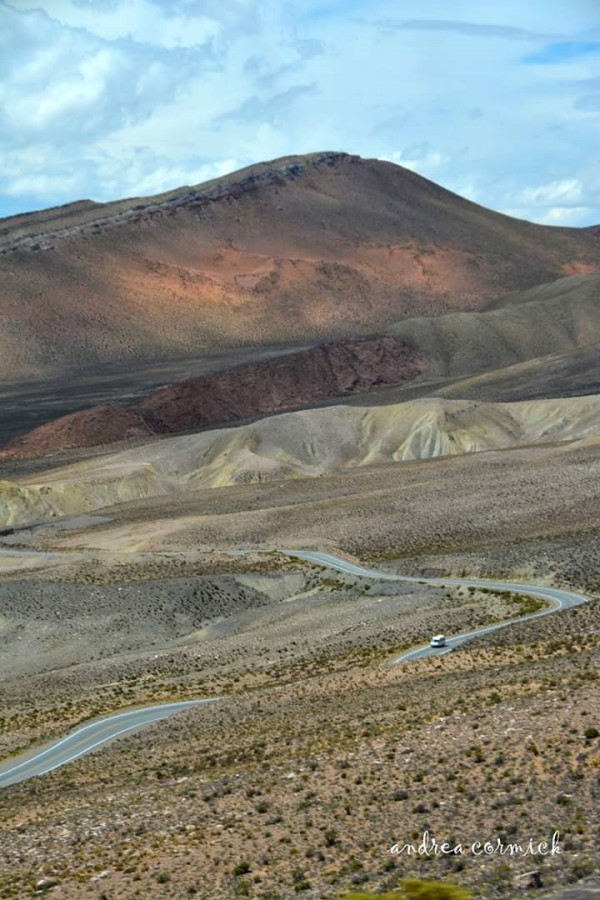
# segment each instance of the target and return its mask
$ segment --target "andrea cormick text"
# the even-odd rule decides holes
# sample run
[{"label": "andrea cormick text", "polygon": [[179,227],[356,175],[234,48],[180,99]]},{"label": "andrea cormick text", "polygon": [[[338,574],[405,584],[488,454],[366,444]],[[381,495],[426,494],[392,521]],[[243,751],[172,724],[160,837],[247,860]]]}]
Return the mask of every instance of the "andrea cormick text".
[{"label": "andrea cormick text", "polygon": [[393,855],[402,855],[418,857],[429,856],[441,856],[469,854],[473,856],[491,856],[495,855],[517,857],[540,856],[556,856],[563,852],[560,846],[560,833],[556,830],[549,840],[537,840],[529,837],[526,841],[505,841],[498,837],[488,840],[477,840],[467,843],[448,841],[439,841],[432,837],[429,831],[424,831],[420,843],[395,843],[390,847],[388,852]]}]

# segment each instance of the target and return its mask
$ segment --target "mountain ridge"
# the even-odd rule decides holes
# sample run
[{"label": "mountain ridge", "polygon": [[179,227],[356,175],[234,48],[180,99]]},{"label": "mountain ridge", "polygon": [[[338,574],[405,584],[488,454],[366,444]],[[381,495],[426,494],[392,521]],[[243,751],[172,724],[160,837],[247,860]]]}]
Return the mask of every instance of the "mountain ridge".
[{"label": "mountain ridge", "polygon": [[148,200],[115,201],[105,207],[86,202],[2,222],[5,253],[0,257],[0,312],[4,325],[0,341],[0,379],[7,381],[75,374],[92,366],[98,371],[111,364],[187,358],[214,349],[359,337],[379,332],[400,319],[479,309],[498,297],[567,275],[600,270],[600,243],[592,231],[536,225],[491,212],[395,164],[330,152],[260,164],[194,188],[179,189]]},{"label": "mountain ridge", "polygon": [[[38,241],[43,240],[47,230],[17,236],[12,243],[2,240],[10,237],[11,223],[25,224],[25,220],[37,220],[52,222],[69,217],[77,212],[83,212],[85,223],[74,223],[74,227],[79,226],[82,233],[92,233],[103,221],[115,227],[142,221],[145,213],[151,217],[161,214],[169,215],[181,207],[191,208],[198,207],[220,200],[229,200],[246,191],[257,189],[263,184],[272,184],[297,177],[306,165],[330,165],[342,160],[361,159],[342,152],[326,151],[301,157],[291,156],[249,166],[226,175],[193,185],[186,185],[154,195],[135,196],[114,201],[102,202],[84,199],[34,212],[25,213],[0,219],[0,254],[22,249],[34,251],[52,249],[51,239],[45,244],[37,245]],[[48,230],[55,241],[72,236],[68,229]],[[88,214],[97,214],[88,221]]]}]

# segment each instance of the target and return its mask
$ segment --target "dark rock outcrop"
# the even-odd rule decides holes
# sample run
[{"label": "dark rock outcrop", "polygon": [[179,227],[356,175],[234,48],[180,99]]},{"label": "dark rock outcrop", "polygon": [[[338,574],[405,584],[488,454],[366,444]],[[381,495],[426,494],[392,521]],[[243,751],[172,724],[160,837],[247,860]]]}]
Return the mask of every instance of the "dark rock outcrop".
[{"label": "dark rock outcrop", "polygon": [[401,338],[388,336],[328,343],[261,362],[251,363],[218,373],[200,376],[156,391],[135,407],[103,405],[62,417],[10,442],[0,456],[5,459],[44,455],[64,450],[106,444],[150,434],[174,434],[312,405],[352,394],[363,393],[382,387],[402,385],[424,370],[424,360],[411,345]]}]

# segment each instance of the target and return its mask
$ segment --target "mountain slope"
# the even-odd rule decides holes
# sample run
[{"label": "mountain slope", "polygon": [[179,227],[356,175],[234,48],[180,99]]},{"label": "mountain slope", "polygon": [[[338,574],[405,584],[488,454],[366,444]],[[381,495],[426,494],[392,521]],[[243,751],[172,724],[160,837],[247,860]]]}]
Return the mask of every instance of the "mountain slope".
[{"label": "mountain slope", "polygon": [[182,381],[151,393],[134,407],[109,406],[105,403],[57,419],[12,440],[0,454],[0,459],[43,455],[73,448],[89,447],[155,433],[176,433],[355,396],[354,405],[390,404],[414,397],[433,396],[495,400],[518,400],[594,393],[600,381],[600,275],[574,276],[519,294],[484,311],[406,320],[389,327],[387,336],[333,342]]},{"label": "mountain slope", "polygon": [[16,482],[0,481],[0,525],[16,525],[60,515],[93,510],[136,499],[204,487],[222,487],[234,484],[320,476],[365,466],[515,447],[528,444],[600,438],[600,396],[507,404],[495,404],[433,399],[379,407],[329,407],[283,414],[238,427],[155,441],[142,446],[53,470]]},{"label": "mountain slope", "polygon": [[400,337],[417,347],[427,361],[426,378],[458,377],[503,367],[550,354],[562,354],[600,342],[600,275],[591,274],[566,278],[500,299],[480,312],[459,312],[440,317],[408,319],[388,326],[387,333]]},{"label": "mountain slope", "polygon": [[455,381],[435,392],[440,397],[499,401],[534,400],[549,398],[565,398],[585,395],[600,394],[600,344],[594,344],[565,353],[544,356]]},{"label": "mountain slope", "polygon": [[568,274],[586,273],[600,268],[600,241],[594,230],[551,228],[512,219],[477,206],[396,165],[337,153],[320,153],[261,164],[216,181],[150,198],[95,205],[89,201],[0,221],[0,315],[4,324],[0,338],[0,378],[33,377],[95,367],[113,361],[182,357],[208,348],[368,334],[404,317],[478,308],[496,297]]}]

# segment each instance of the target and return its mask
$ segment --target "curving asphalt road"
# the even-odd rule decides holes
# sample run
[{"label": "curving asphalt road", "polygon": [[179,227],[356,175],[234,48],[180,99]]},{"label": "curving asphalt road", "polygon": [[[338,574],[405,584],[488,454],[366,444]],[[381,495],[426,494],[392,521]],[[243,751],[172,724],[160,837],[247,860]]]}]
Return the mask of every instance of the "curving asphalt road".
[{"label": "curving asphalt road", "polygon": [[[42,748],[19,755],[0,764],[0,787],[11,785],[49,772],[105,745],[124,735],[187,709],[216,701],[219,697],[171,703],[131,710],[102,718],[76,729],[65,737]],[[485,588],[495,590],[506,590],[542,598],[549,603],[548,607],[538,612],[448,638],[446,647],[438,649],[425,645],[400,654],[392,663],[399,663],[426,657],[443,655],[469,639],[507,627],[512,624],[543,616],[587,602],[588,598],[583,595],[559,589],[510,582],[444,578],[422,578],[398,575],[364,567],[342,559],[331,554],[314,551],[283,550],[284,555],[331,568],[344,573],[371,579],[438,585],[450,585]],[[241,556],[246,551],[238,551]]]},{"label": "curving asphalt road", "polygon": [[75,730],[63,738],[44,747],[20,755],[0,765],[0,787],[8,786],[51,771],[76,759],[122,736],[195,706],[215,702],[218,698],[205,699],[177,702],[131,710],[99,719]]},{"label": "curving asphalt road", "polygon": [[463,643],[473,638],[496,631],[514,624],[548,615],[552,613],[588,602],[588,598],[581,594],[555,588],[501,581],[443,578],[426,578],[396,575],[364,567],[341,559],[330,554],[313,551],[288,551],[283,551],[286,555],[328,567],[344,573],[372,579],[399,581],[413,583],[450,586],[462,586],[501,591],[508,591],[541,598],[548,602],[548,606],[541,611],[484,627],[452,637],[447,637],[445,648],[432,648],[427,645],[410,650],[392,660],[393,664],[426,657],[443,655]]}]

